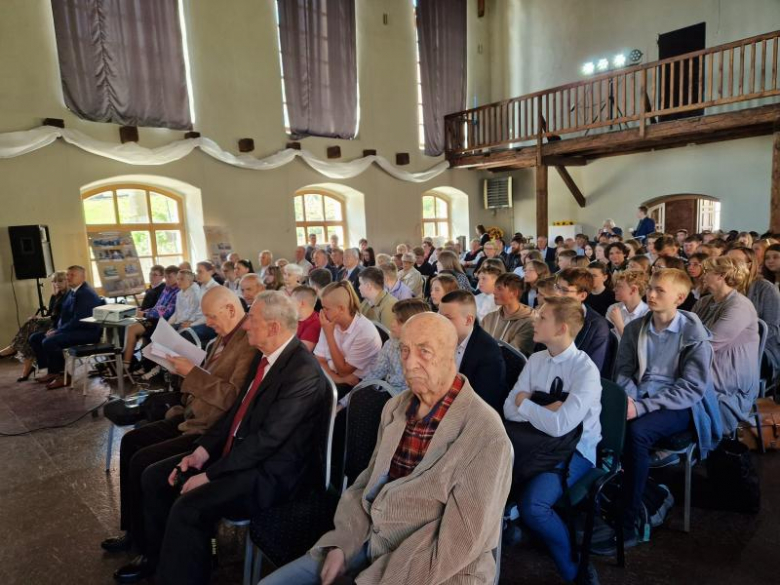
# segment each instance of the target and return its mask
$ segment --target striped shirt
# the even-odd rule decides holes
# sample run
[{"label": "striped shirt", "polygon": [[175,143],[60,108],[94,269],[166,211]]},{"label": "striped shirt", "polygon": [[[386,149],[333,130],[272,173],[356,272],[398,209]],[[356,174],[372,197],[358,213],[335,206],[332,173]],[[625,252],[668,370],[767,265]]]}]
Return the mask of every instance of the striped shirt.
[{"label": "striped shirt", "polygon": [[422,420],[416,417],[420,402],[416,396],[412,398],[406,413],[407,420],[404,433],[392,459],[388,474],[390,481],[405,477],[412,473],[418,464],[422,461],[439,424],[444,417],[463,386],[464,382],[462,376],[456,376],[451,388],[448,392],[431,410]]}]

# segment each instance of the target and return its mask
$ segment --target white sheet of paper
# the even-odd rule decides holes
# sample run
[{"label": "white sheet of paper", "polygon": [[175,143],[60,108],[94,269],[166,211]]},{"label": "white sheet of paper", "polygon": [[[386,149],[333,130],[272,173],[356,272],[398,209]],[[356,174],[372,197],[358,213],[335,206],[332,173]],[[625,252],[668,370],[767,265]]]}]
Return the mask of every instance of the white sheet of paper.
[{"label": "white sheet of paper", "polygon": [[165,355],[178,356],[184,357],[197,366],[201,364],[206,356],[206,352],[197,346],[180,336],[166,320],[160,318],[151,337],[152,343],[143,349],[142,354],[149,359],[171,371],[176,371],[172,364],[164,358]]}]

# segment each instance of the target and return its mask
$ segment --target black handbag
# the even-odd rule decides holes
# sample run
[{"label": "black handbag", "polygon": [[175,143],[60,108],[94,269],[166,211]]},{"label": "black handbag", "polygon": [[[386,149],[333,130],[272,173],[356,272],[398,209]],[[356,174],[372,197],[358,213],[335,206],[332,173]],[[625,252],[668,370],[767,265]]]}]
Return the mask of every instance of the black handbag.
[{"label": "black handbag", "polygon": [[745,513],[755,514],[760,511],[760,482],[751,458],[750,450],[746,445],[735,439],[723,439],[716,449],[711,452],[706,460],[708,476],[718,497],[719,506],[724,509]]},{"label": "black handbag", "polygon": [[[513,447],[515,456],[513,470],[513,493],[526,482],[539,474],[556,470],[560,464],[565,463],[563,477],[567,475],[565,471],[580,439],[583,429],[581,424],[568,433],[560,437],[553,437],[537,429],[529,422],[505,421],[505,428]],[[556,376],[549,393],[537,391],[529,399],[541,406],[546,406],[558,401],[564,402],[569,394],[562,391],[562,381]]]}]

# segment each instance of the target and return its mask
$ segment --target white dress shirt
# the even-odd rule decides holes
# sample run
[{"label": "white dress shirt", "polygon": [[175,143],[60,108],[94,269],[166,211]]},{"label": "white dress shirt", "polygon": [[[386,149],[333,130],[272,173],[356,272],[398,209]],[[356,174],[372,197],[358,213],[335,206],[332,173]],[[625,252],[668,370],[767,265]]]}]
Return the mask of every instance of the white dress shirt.
[{"label": "white dress shirt", "polygon": [[458,370],[460,370],[461,364],[468,344],[471,336],[473,332],[473,328],[468,336],[460,343],[456,349],[455,359]]},{"label": "white dress shirt", "polygon": [[[381,339],[375,325],[362,314],[357,313],[348,329],[342,330],[338,325],[334,329],[334,338],[337,346],[341,351],[346,362],[357,369],[353,372],[358,378],[363,379],[365,373],[373,364],[378,355],[382,345]],[[320,333],[319,339],[314,351],[315,356],[321,357],[327,360],[328,366],[335,371],[335,366],[330,351],[324,328]]]},{"label": "white dress shirt", "polygon": [[[606,319],[614,325],[611,315],[612,310],[616,307],[619,308],[622,316],[624,325],[628,325],[630,322],[642,317],[649,311],[649,307],[645,302],[640,300],[639,304],[635,308],[631,313],[623,302],[615,303],[609,306],[606,313]],[[615,333],[620,337],[620,333],[614,328]]]},{"label": "white dress shirt", "polygon": [[174,313],[168,320],[171,325],[184,323],[189,321],[191,327],[205,322],[205,318],[201,310],[201,302],[202,292],[200,287],[193,282],[186,290],[179,290],[176,297],[176,305]]},{"label": "white dress shirt", "polygon": [[480,322],[491,312],[495,311],[499,308],[495,302],[493,294],[481,293],[475,296],[477,311],[477,316]]},{"label": "white dress shirt", "polygon": [[[546,350],[535,353],[531,356],[504,404],[504,415],[507,420],[519,422],[530,422],[535,428],[553,437],[560,437],[573,430],[578,424],[583,423],[583,432],[577,447],[581,455],[596,465],[596,448],[601,439],[600,415],[601,409],[601,382],[599,370],[585,352],[578,350],[573,342],[568,348],[554,357]],[[562,406],[554,412],[527,399],[518,407],[514,403],[519,392],[532,393],[536,391],[549,392],[552,384],[557,376],[563,383],[563,391],[570,393]]]}]

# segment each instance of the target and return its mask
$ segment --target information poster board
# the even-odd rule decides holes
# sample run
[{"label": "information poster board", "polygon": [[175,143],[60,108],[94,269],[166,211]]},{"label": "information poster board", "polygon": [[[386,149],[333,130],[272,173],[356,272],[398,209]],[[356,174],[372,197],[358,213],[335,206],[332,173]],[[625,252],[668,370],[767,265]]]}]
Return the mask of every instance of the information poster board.
[{"label": "information poster board", "polygon": [[233,251],[228,230],[226,228],[215,226],[204,226],[204,231],[209,254],[209,259],[215,266],[219,270],[223,262],[225,262]]},{"label": "information poster board", "polygon": [[102,284],[105,297],[116,297],[143,293],[145,289],[145,283],[143,273],[134,242],[130,232],[105,232],[89,234],[89,240]]}]

